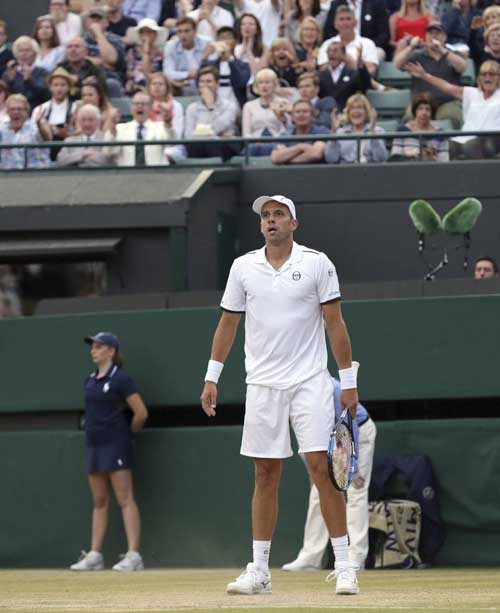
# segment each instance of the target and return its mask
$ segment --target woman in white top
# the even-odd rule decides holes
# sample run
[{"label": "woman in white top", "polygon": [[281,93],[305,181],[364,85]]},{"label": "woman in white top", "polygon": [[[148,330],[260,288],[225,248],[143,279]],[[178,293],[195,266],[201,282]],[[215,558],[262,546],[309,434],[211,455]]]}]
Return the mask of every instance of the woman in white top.
[{"label": "woman in white top", "polygon": [[[256,74],[254,88],[259,97],[243,105],[242,120],[242,135],[246,137],[269,136],[277,136],[285,133],[289,124],[289,116],[290,104],[287,99],[279,97],[276,92],[279,85],[278,78],[273,70],[266,68],[261,70]],[[249,155],[270,155],[274,143],[254,143],[249,145]]]},{"label": "woman in white top", "polygon": [[262,58],[266,49],[263,43],[261,26],[259,20],[253,15],[249,13],[245,13],[239,18],[237,26],[238,36],[238,43],[234,50],[234,54],[235,58],[240,60],[249,64],[253,78],[262,65]]},{"label": "woman in white top", "polygon": [[[410,63],[405,66],[411,75],[427,82],[447,94],[462,100],[463,104],[463,122],[462,131],[473,131],[480,132],[500,129],[500,66],[496,61],[488,60],[480,66],[477,81],[477,87],[465,87],[453,84],[429,74],[417,63]],[[482,158],[494,156],[500,149],[500,142],[498,137],[463,136],[452,138],[452,157]]]},{"label": "woman in white top", "polygon": [[33,38],[38,42],[39,48],[34,65],[43,68],[50,73],[65,59],[65,49],[60,43],[53,18],[49,15],[43,15],[36,20],[33,32]]}]

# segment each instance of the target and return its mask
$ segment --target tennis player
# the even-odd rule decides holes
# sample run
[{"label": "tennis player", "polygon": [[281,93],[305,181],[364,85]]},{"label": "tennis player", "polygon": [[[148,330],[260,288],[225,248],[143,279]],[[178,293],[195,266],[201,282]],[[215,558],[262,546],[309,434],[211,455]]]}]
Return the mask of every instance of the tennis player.
[{"label": "tennis player", "polygon": [[[346,514],[350,546],[349,551],[350,561],[363,570],[369,549],[369,508],[368,493],[372,469],[377,429],[366,408],[359,402],[356,411],[356,417],[353,421],[353,431],[357,460],[357,464],[353,479],[347,493],[347,501]],[[319,494],[315,485],[311,484],[308,509],[304,531],[303,545],[296,559],[281,568],[286,571],[311,571],[320,570],[323,557],[329,538],[328,529],[321,513]],[[342,413],[340,383],[334,379],[334,404],[336,421]]]},{"label": "tennis player", "polygon": [[336,594],[355,594],[359,592],[355,568],[349,559],[345,504],[343,495],[334,488],[329,477],[326,453],[334,418],[333,403],[333,384],[327,369],[325,326],[338,367],[342,390],[341,401],[354,415],[358,399],[355,371],[352,367],[351,344],[341,311],[339,286],[335,268],[326,255],[295,243],[293,237],[298,225],[294,203],[287,196],[261,196],[253,202],[253,211],[259,215],[265,246],[236,259],[232,266],[221,304],[223,311],[215,333],[201,400],[202,408],[210,418],[216,415],[217,383],[234,340],[241,316],[245,312],[245,361],[247,376],[246,410],[240,454],[253,458],[255,466],[255,487],[252,504],[253,558],[241,575],[227,586],[228,594],[263,594],[271,592],[271,576],[269,570],[270,547],[278,513],[278,492],[282,459],[292,456],[289,423],[293,427],[301,452],[305,454],[312,481],[318,488],[323,516],[327,525],[335,555]]},{"label": "tennis player", "polygon": [[100,332],[96,335],[87,337],[83,340],[91,346],[90,353],[96,368],[85,380],[85,420],[87,467],[88,479],[94,505],[92,519],[91,550],[83,553],[79,560],[69,568],[75,571],[87,571],[102,570],[104,566],[102,548],[108,522],[109,498],[109,486],[110,482],[121,511],[128,543],[128,551],[112,569],[119,571],[134,571],[143,570],[144,566],[139,550],[140,516],[133,492],[132,468],[134,463],[132,434],[141,430],[148,416],[147,410],[132,379],[122,367],[118,338],[110,332]]}]

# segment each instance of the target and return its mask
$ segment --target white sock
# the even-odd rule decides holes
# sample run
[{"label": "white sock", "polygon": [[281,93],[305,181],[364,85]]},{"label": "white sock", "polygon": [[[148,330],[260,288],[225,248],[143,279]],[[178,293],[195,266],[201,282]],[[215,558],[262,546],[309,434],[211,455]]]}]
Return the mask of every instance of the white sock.
[{"label": "white sock", "polygon": [[347,535],[340,537],[331,537],[331,543],[333,548],[335,559],[335,568],[346,566],[349,564],[349,547],[348,536]]},{"label": "white sock", "polygon": [[253,561],[256,566],[261,570],[265,572],[269,572],[269,559],[270,555],[271,541],[261,541],[253,540]]}]

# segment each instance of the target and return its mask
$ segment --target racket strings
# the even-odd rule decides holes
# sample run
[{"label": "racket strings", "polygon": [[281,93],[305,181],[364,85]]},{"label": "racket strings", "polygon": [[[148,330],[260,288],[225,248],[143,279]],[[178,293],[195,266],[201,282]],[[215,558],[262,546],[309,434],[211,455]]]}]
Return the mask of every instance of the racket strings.
[{"label": "racket strings", "polygon": [[348,428],[342,423],[338,428],[335,437],[335,445],[332,460],[332,467],[336,482],[341,489],[346,489],[349,484],[349,479],[351,466],[352,452],[352,448],[351,437]]}]

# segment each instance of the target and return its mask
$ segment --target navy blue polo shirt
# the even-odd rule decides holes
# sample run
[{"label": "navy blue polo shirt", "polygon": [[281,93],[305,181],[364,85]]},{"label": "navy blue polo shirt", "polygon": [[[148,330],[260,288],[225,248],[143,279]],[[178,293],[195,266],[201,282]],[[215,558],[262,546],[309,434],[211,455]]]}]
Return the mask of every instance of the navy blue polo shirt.
[{"label": "navy blue polo shirt", "polygon": [[97,378],[97,371],[93,372],[86,378],[84,386],[85,402],[85,428],[88,442],[95,443],[106,443],[124,435],[129,435],[130,429],[130,419],[131,413],[126,404],[126,398],[137,392],[135,383],[125,370],[113,365],[104,377]]}]

